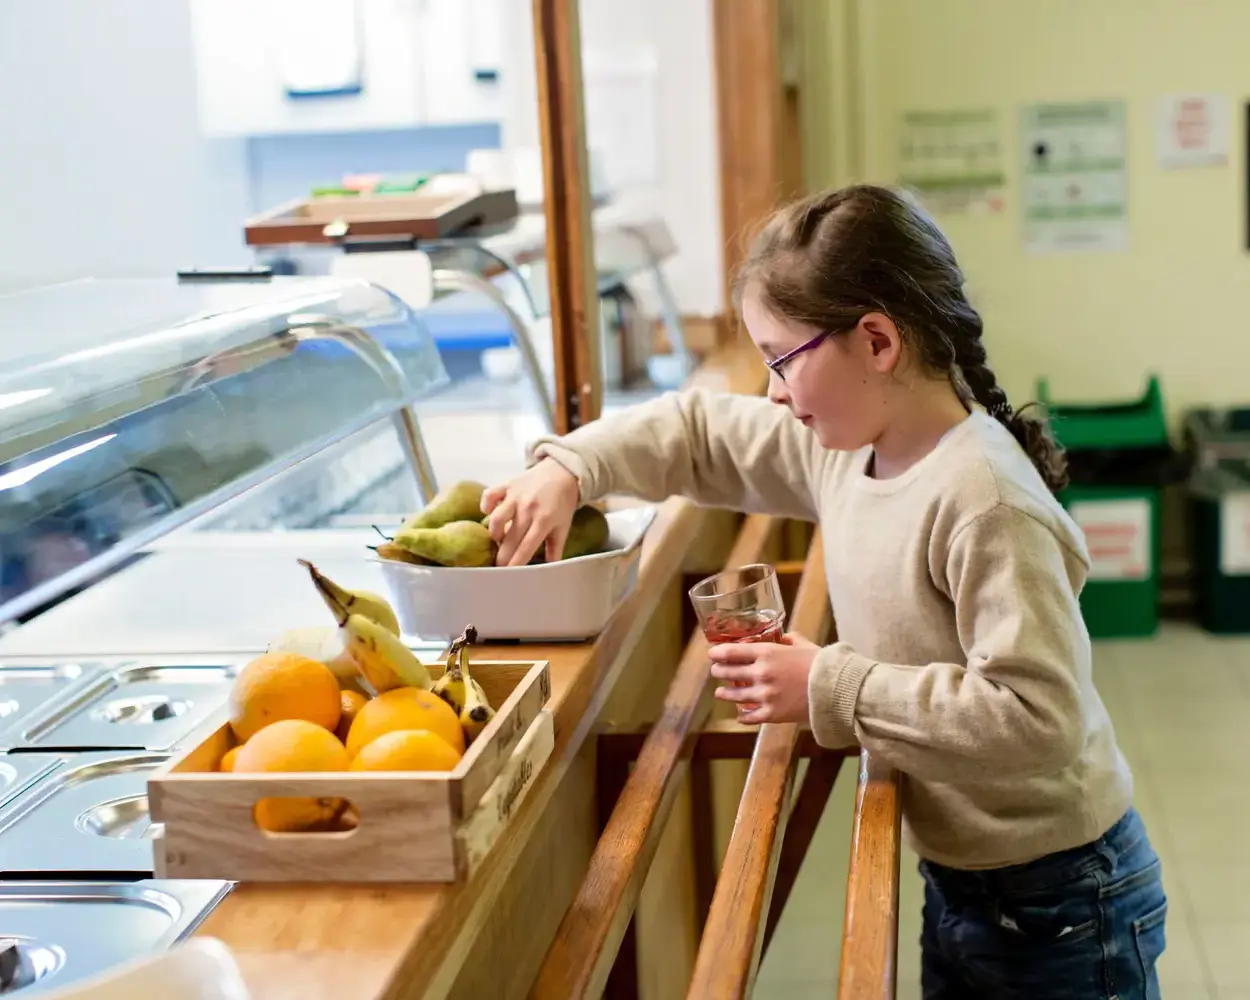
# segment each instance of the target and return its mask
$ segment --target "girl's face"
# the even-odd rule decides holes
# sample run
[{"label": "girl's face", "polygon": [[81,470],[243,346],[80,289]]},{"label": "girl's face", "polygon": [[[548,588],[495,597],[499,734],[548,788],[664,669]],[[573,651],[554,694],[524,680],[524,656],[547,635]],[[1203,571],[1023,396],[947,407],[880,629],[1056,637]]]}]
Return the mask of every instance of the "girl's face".
[{"label": "girl's face", "polygon": [[749,291],[743,296],[742,316],[749,335],[766,360],[772,362],[830,332],[814,346],[794,356],[770,374],[769,397],[774,403],[787,406],[796,418],[812,429],[823,447],[833,450],[857,450],[877,440],[885,429],[892,375],[900,359],[901,345],[897,328],[884,314],[869,313],[850,331],[828,331],[776,317],[764,306],[757,295]]}]

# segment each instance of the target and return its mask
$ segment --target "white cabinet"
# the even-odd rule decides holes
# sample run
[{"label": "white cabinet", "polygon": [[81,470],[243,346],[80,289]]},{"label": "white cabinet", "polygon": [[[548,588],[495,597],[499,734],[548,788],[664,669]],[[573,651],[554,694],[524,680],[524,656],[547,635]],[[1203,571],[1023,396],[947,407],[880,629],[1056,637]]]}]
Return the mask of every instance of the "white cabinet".
[{"label": "white cabinet", "polygon": [[498,121],[500,114],[498,5],[509,0],[190,0],[201,131],[214,136],[347,131]]},{"label": "white cabinet", "polygon": [[425,98],[425,121],[430,124],[499,122],[503,114],[501,69],[503,37],[503,4],[519,0],[423,0],[424,20],[419,61]]}]

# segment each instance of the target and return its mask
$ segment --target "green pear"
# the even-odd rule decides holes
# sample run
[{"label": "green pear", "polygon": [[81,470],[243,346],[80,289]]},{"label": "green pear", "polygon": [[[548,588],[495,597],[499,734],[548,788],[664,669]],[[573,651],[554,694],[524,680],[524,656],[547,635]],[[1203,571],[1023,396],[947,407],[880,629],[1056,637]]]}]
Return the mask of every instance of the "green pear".
[{"label": "green pear", "polygon": [[478,521],[461,520],[446,524],[438,528],[402,528],[394,537],[393,542],[413,555],[445,567],[485,567],[494,565],[497,548],[487,529]]},{"label": "green pear", "polygon": [[562,554],[562,559],[569,559],[601,552],[607,546],[609,535],[609,526],[605,515],[595,507],[587,505],[578,508],[573,517]]},{"label": "green pear", "polygon": [[[540,546],[538,550],[530,560],[527,565],[538,565],[545,562],[544,546]],[[492,515],[486,515],[481,520],[482,525],[489,529],[490,522]]]},{"label": "green pear", "polygon": [[402,526],[407,529],[436,529],[457,521],[478,521],[482,518],[481,499],[486,487],[479,483],[471,481],[461,481],[441,491],[419,512],[411,516]]},{"label": "green pear", "polygon": [[381,558],[416,565],[434,565],[431,561],[415,555],[392,541],[388,541],[372,548]]}]

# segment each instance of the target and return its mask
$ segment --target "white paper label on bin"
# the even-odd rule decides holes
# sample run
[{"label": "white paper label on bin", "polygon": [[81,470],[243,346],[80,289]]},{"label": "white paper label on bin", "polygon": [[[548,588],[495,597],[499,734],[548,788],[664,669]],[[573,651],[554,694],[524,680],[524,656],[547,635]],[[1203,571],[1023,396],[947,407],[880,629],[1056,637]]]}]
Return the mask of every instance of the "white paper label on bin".
[{"label": "white paper label on bin", "polygon": [[1142,499],[1074,502],[1070,508],[1070,515],[1084,533],[1091,561],[1089,580],[1120,581],[1148,579],[1151,572],[1151,510],[1149,501]]},{"label": "white paper label on bin", "polygon": [[1220,573],[1225,576],[1241,576],[1250,575],[1250,493],[1235,493],[1220,499]]}]

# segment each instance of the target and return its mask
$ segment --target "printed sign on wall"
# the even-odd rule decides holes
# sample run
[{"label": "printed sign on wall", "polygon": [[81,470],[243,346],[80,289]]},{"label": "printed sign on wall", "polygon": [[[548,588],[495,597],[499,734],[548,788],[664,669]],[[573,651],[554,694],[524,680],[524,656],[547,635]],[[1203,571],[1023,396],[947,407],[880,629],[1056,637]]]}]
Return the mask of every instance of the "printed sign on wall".
[{"label": "printed sign on wall", "polygon": [[1173,95],[1159,99],[1156,139],[1158,160],[1162,167],[1176,168],[1227,164],[1231,139],[1231,111],[1228,99],[1225,95],[1210,94],[1206,95]]},{"label": "printed sign on wall", "polygon": [[1005,179],[1002,158],[1002,141],[998,113],[991,109],[977,110],[927,111],[906,112],[902,117],[899,148],[899,179],[902,184],[913,189],[928,208],[935,213],[998,212],[1002,210]]},{"label": "printed sign on wall", "polygon": [[1088,250],[1123,250],[1128,243],[1125,107],[1123,101],[1095,101],[1082,103],[1030,105],[1024,108],[1022,125],[1023,159],[1022,193],[1024,208],[1024,237],[1027,250],[1038,252],[1068,252]]}]

